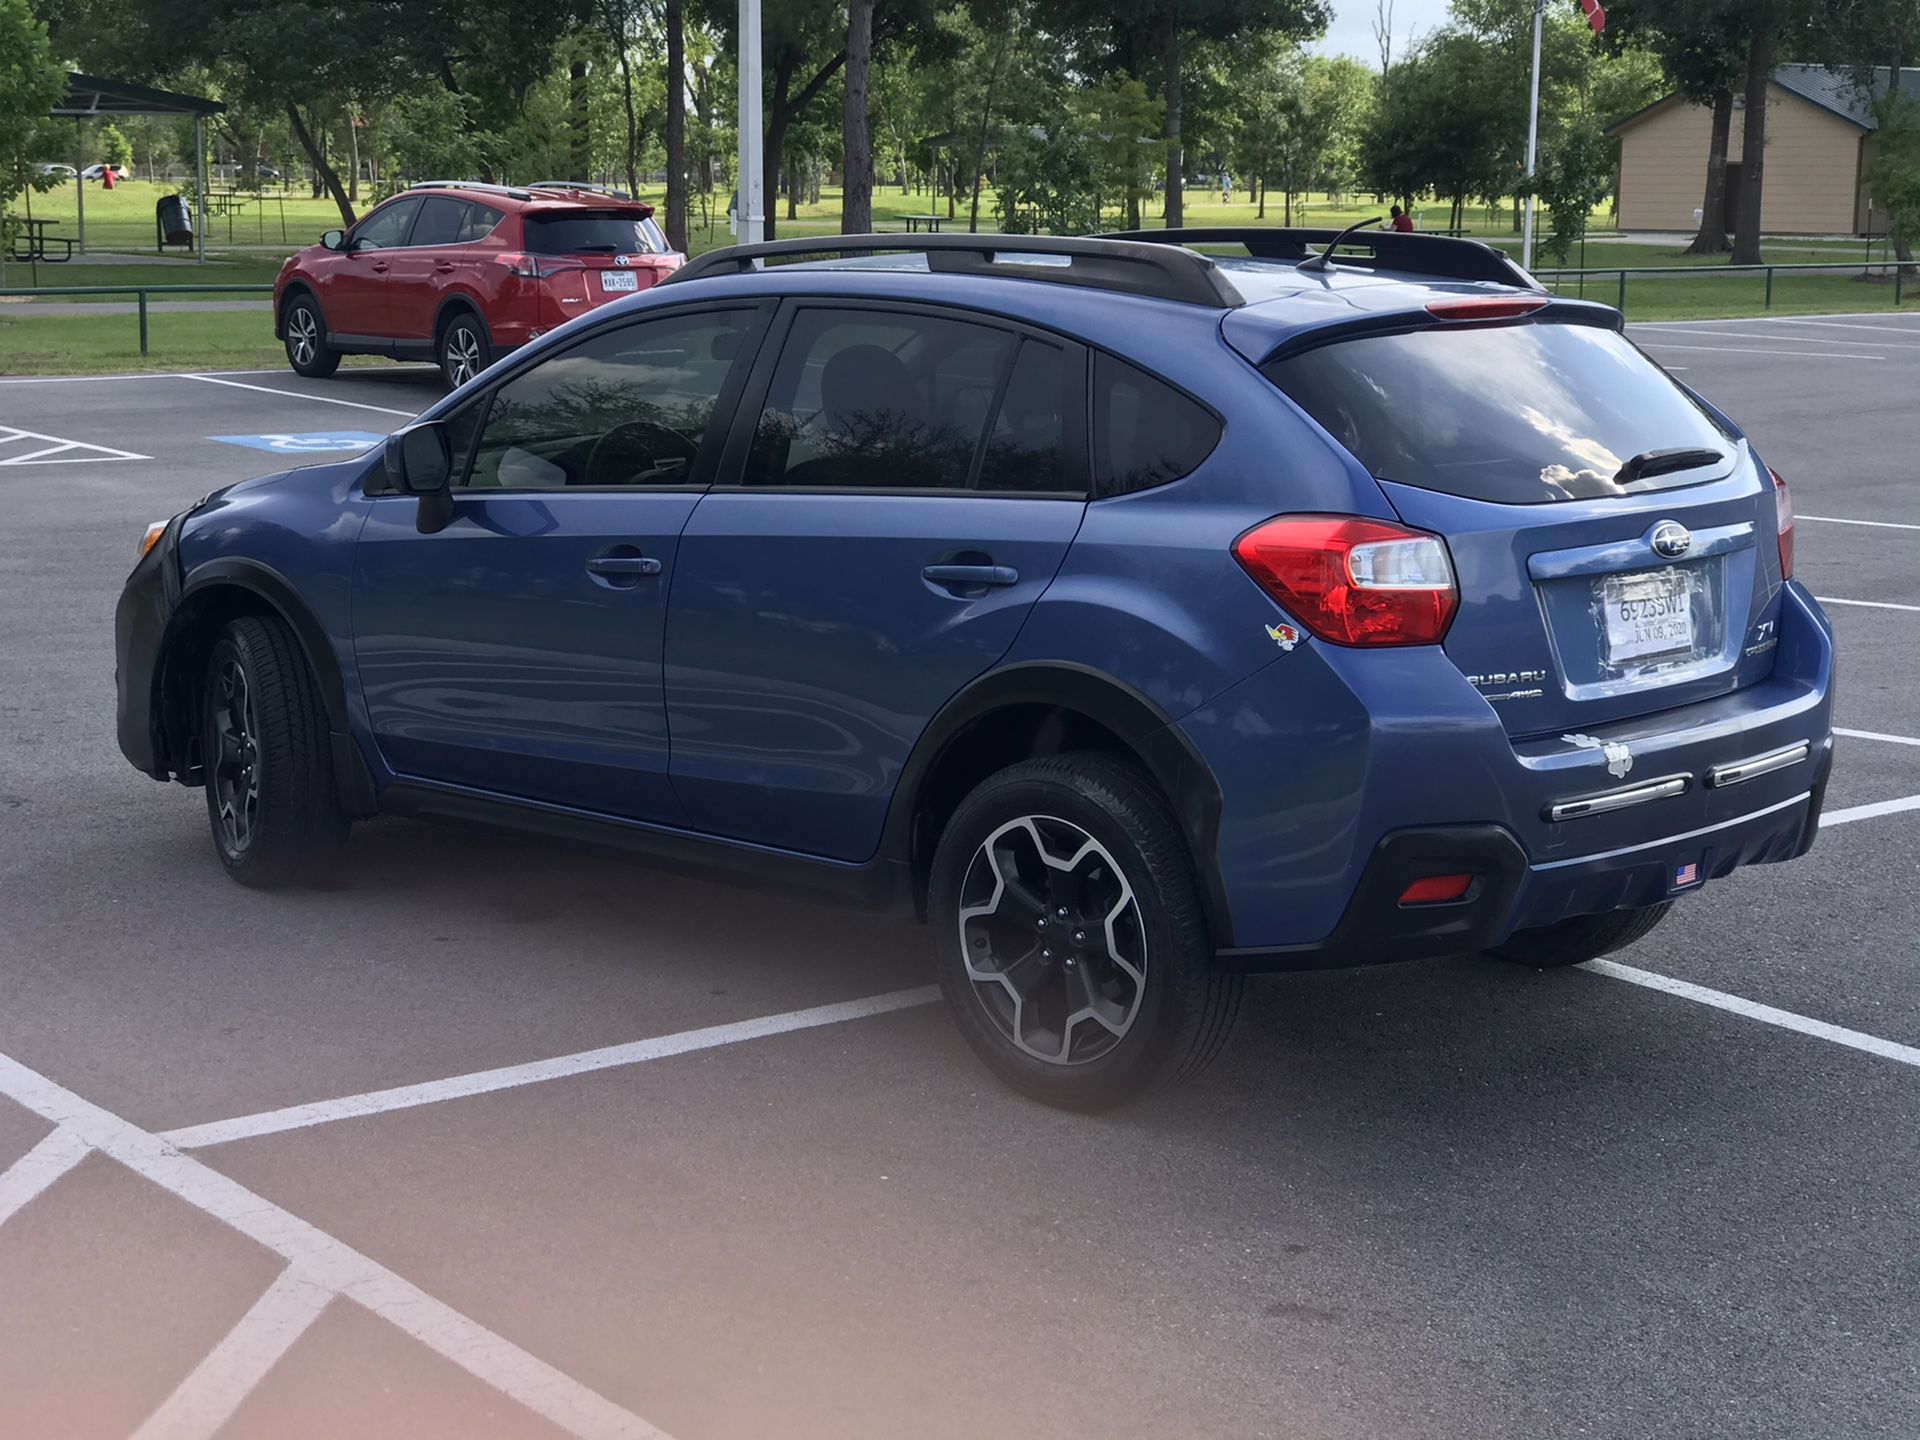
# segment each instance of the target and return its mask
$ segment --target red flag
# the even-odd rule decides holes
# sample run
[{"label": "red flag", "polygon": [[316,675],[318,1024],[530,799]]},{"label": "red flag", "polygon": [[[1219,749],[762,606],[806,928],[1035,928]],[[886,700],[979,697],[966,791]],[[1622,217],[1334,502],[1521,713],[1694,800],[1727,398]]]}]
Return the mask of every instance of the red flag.
[{"label": "red flag", "polygon": [[1603,31],[1606,21],[1606,12],[1598,0],[1580,0],[1581,8],[1593,32],[1597,34]]}]

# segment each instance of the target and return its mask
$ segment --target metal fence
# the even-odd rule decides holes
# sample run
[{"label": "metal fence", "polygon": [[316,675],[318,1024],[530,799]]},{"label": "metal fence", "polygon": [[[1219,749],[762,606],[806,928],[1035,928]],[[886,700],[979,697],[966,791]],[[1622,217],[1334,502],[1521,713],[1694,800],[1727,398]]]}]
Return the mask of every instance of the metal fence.
[{"label": "metal fence", "polygon": [[[245,294],[271,297],[273,284],[257,283],[252,284],[223,284],[128,286],[80,286],[0,289],[0,297],[28,297],[38,299],[132,295],[137,297],[137,315],[140,355],[149,354],[149,295],[174,296],[188,294]],[[20,312],[27,316],[33,314],[30,306]]]},{"label": "metal fence", "polygon": [[1893,307],[1901,305],[1906,271],[1918,262],[1848,260],[1844,261],[1742,265],[1716,264],[1568,269],[1537,269],[1532,273],[1540,282],[1564,294],[1567,284],[1576,284],[1584,297],[1586,280],[1614,283],[1616,309],[1627,310],[1628,280],[1630,276],[1655,277],[1668,281],[1711,279],[1747,275],[1764,275],[1764,309],[1773,308],[1776,272],[1791,275],[1813,272],[1836,275],[1866,274],[1893,271]]}]

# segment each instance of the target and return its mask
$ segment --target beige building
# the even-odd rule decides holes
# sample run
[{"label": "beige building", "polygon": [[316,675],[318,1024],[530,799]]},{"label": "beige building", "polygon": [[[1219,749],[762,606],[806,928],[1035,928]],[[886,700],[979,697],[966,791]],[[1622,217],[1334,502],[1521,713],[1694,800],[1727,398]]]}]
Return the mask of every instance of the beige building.
[{"label": "beige building", "polygon": [[[1870,216],[1863,175],[1872,157],[1875,122],[1868,99],[1855,88],[1848,73],[1807,65],[1781,66],[1769,86],[1761,230],[1777,234],[1857,234],[1884,229],[1884,218],[1876,208]],[[1610,127],[1607,133],[1621,140],[1618,204],[1620,228],[1630,231],[1692,232],[1703,197],[1712,123],[1712,110],[1672,95]],[[1745,104],[1736,97],[1729,144],[1729,200],[1737,194],[1745,117]],[[1902,71],[1901,89],[1920,95],[1920,69]],[[1878,71],[1876,91],[1884,92],[1887,70]]]}]

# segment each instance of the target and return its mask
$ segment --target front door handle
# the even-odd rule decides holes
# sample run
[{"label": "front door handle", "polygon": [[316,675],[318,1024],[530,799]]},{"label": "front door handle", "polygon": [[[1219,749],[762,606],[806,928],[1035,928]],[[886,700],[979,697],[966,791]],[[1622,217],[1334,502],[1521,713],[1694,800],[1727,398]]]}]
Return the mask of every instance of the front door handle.
[{"label": "front door handle", "polygon": [[658,559],[637,555],[600,555],[589,560],[586,567],[591,574],[606,576],[652,576],[661,573],[662,565]]},{"label": "front door handle", "polygon": [[1010,566],[987,564],[931,564],[924,567],[922,573],[924,579],[931,583],[948,587],[1007,587],[1016,584],[1019,579],[1018,571]]},{"label": "front door handle", "polygon": [[386,262],[375,262],[370,267],[373,272],[377,274],[384,274],[388,272],[389,267]]}]

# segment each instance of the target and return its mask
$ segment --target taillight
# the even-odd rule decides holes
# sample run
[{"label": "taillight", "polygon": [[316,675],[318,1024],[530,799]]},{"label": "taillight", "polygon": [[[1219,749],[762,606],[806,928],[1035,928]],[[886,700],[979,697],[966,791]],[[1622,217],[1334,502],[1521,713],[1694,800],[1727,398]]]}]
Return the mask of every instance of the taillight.
[{"label": "taillight", "polygon": [[1769,468],[1775,491],[1776,505],[1778,550],[1783,580],[1792,578],[1794,569],[1794,515],[1788,485],[1780,475]]},{"label": "taillight", "polygon": [[545,260],[535,256],[517,252],[503,252],[493,257],[495,262],[505,267],[509,274],[522,278],[544,279],[565,270],[583,268],[578,262]]},{"label": "taillight", "polygon": [[1336,514],[1277,517],[1243,534],[1232,547],[1236,559],[1265,591],[1318,638],[1349,646],[1395,646],[1436,644],[1443,638],[1457,608],[1458,594],[1448,553],[1439,537],[1387,522]]}]

